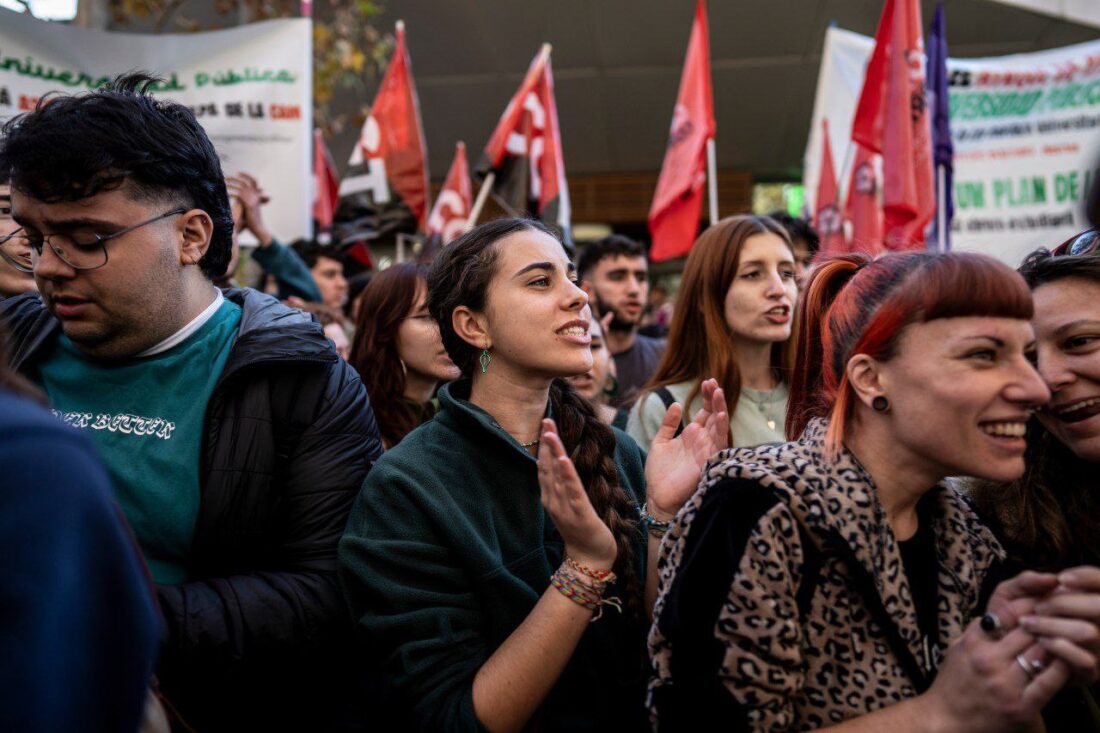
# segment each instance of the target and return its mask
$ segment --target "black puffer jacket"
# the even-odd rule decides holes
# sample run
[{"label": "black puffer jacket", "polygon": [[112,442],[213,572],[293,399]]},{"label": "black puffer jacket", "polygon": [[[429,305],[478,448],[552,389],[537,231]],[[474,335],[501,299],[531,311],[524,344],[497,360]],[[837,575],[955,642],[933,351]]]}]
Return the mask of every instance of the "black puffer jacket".
[{"label": "black puffer jacket", "polygon": [[[377,426],[360,378],[336,353],[312,318],[254,290],[226,290],[226,296],[243,308],[239,332],[222,375],[208,403],[200,468],[200,508],[194,535],[187,584],[158,587],[158,598],[169,628],[159,672],[162,688],[185,720],[197,730],[328,730],[333,716],[346,716],[343,703],[349,695],[350,623],[336,581],[336,548],[353,500],[381,447]],[[48,353],[61,328],[35,294],[0,302],[0,316],[9,326],[13,366],[31,377],[36,372],[35,361]]]}]

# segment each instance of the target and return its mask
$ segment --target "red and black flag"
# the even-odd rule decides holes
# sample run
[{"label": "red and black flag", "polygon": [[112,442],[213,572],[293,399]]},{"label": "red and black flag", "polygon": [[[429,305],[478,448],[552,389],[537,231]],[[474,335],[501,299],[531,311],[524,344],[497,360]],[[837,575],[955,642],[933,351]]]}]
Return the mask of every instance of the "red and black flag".
[{"label": "red and black flag", "polygon": [[426,225],[429,193],[427,159],[417,96],[405,41],[404,24],[399,21],[396,27],[396,46],[367,119],[349,161],[350,169],[340,185],[341,199],[366,197],[354,208],[381,211],[400,201],[409,210],[422,230]]},{"label": "red and black flag", "polygon": [[529,213],[558,228],[568,243],[570,236],[570,201],[564,166],[550,58],[550,44],[545,44],[533,61],[523,82],[505,110],[485,149],[477,168],[478,175],[483,178],[493,172],[492,192],[503,205],[517,213]]}]

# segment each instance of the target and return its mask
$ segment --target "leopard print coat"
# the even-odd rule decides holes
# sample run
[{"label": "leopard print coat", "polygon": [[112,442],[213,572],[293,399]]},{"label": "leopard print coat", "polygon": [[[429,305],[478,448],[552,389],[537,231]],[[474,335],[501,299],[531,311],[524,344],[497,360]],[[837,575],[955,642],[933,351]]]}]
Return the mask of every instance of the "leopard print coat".
[{"label": "leopard print coat", "polygon": [[883,708],[919,694],[931,683],[941,653],[979,611],[1004,552],[958,491],[940,484],[922,502],[933,528],[938,562],[938,639],[923,637],[897,543],[869,475],[849,451],[830,461],[824,455],[825,420],[816,420],[797,442],[719,452],[706,468],[699,489],[679,513],[662,544],[658,564],[660,587],[649,643],[654,669],[649,696],[651,715],[658,730],[701,729],[703,720],[715,720],[720,729],[770,732],[813,730]]}]

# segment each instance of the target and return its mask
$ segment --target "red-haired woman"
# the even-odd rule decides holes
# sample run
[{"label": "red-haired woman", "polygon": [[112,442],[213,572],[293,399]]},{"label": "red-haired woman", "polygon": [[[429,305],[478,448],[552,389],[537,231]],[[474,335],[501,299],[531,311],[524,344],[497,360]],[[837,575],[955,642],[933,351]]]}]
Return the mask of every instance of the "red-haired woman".
[{"label": "red-haired woman", "polygon": [[408,433],[433,416],[436,411],[431,401],[438,384],[459,377],[459,371],[444,349],[438,328],[427,309],[426,268],[416,263],[404,263],[390,267],[374,276],[364,290],[349,362],[358,372],[368,392],[386,450],[399,443]]},{"label": "red-haired woman", "polygon": [[[825,261],[812,273],[799,315],[798,357],[787,428],[795,443],[720,452],[705,471],[699,490],[678,514],[660,551],[661,590],[649,643],[656,670],[649,701],[661,729],[678,729],[692,721],[718,718],[726,729],[764,731],[915,731],[1003,732],[1042,729],[1038,711],[1065,683],[1097,678],[1097,595],[1067,576],[1026,573],[997,585],[1004,551],[961,496],[943,482],[946,476],[973,475],[1004,481],[1024,472],[1024,427],[1033,409],[1049,400],[1049,392],[1030,363],[1032,299],[1024,281],[1008,267],[982,255],[906,253],[871,260],[859,254]],[[1086,601],[1047,620],[1044,604],[1067,591]],[[1027,631],[1031,616],[1051,622],[1040,634]]]},{"label": "red-haired woman", "polygon": [[701,385],[704,379],[714,378],[730,398],[730,439],[735,447],[781,442],[788,397],[789,349],[785,348],[790,337],[797,294],[794,253],[785,229],[768,217],[735,215],[703,231],[689,255],[681,281],[666,350],[660,364],[631,411],[627,431],[646,450],[659,429],[667,407],[675,401],[685,406],[684,415],[693,414],[702,404]]}]

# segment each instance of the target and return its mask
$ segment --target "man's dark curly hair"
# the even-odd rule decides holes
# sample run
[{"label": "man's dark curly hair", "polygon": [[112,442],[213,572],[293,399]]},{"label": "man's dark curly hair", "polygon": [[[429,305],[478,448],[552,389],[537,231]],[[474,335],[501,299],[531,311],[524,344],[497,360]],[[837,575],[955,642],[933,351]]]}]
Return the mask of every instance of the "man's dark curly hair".
[{"label": "man's dark curly hair", "polygon": [[178,103],[155,99],[149,92],[159,80],[142,72],[122,75],[100,89],[74,96],[48,95],[42,98],[34,111],[14,117],[0,128],[0,169],[9,174],[12,187],[29,196],[45,202],[75,201],[118,188],[128,181],[137,199],[204,210],[213,220],[212,240],[199,266],[210,279],[224,275],[230,259],[233,222],[224,178],[215,148],[191,111]]},{"label": "man's dark curly hair", "polygon": [[583,279],[590,274],[603,259],[623,255],[630,257],[646,257],[646,251],[640,243],[626,236],[613,234],[591,243],[582,251],[577,261],[577,268],[578,276]]}]

